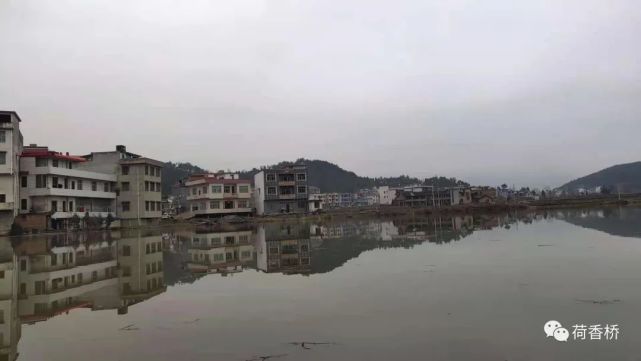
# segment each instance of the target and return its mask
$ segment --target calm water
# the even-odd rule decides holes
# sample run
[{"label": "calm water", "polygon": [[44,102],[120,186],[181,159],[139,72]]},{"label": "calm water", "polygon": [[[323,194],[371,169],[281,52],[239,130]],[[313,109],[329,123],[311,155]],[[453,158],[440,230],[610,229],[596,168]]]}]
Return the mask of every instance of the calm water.
[{"label": "calm water", "polygon": [[[641,360],[641,209],[617,209],[474,217],[355,222],[343,224],[291,224],[219,230],[132,232],[51,237],[40,236],[0,240],[0,360],[40,361],[45,360],[262,360],[317,360]],[[558,342],[545,336],[543,325],[550,320],[557,320],[572,332],[572,324],[618,324],[618,340]]]}]

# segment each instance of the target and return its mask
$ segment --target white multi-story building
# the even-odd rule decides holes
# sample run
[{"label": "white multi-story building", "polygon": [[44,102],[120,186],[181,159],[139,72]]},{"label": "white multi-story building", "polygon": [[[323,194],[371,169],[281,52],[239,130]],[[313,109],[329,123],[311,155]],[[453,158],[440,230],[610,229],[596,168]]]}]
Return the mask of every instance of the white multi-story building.
[{"label": "white multi-story building", "polygon": [[162,215],[162,185],[161,176],[164,163],[126,151],[126,146],[118,145],[115,151],[95,152],[82,157],[88,161],[79,164],[79,168],[84,170],[108,174],[116,177],[118,195],[116,201],[116,212],[123,227],[158,224]]},{"label": "white multi-story building", "polygon": [[84,158],[52,151],[45,147],[33,144],[23,149],[20,160],[20,214],[45,214],[50,215],[53,228],[64,228],[64,223],[75,215],[82,219],[86,216],[106,218],[110,216],[115,218],[116,186],[116,175],[78,169],[81,164],[87,161]]},{"label": "white multi-story building", "polygon": [[388,186],[380,186],[382,187],[377,187],[377,191],[379,196],[379,204],[384,205],[392,205],[392,203],[396,197],[397,191],[397,190]]},{"label": "white multi-story building", "polygon": [[193,175],[184,183],[187,190],[187,200],[190,212],[196,216],[219,216],[232,214],[241,215],[249,215],[253,211],[251,181],[240,179],[238,174],[201,174],[199,175]]},{"label": "white multi-story building", "polygon": [[20,119],[17,113],[10,111],[0,111],[0,235],[7,235],[10,231],[15,217],[18,213],[19,209],[19,156],[22,151],[23,138],[19,128]]}]

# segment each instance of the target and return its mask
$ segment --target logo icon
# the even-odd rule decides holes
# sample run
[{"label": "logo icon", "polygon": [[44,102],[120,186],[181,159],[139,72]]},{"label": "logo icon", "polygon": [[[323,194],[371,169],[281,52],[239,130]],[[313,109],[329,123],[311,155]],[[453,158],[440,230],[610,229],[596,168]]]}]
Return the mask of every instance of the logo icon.
[{"label": "logo icon", "polygon": [[563,328],[557,328],[554,332],[554,337],[557,341],[562,342],[567,342],[569,338],[569,332],[567,329]]},{"label": "logo icon", "polygon": [[552,321],[547,322],[544,327],[544,330],[547,337],[554,337],[554,333],[556,329],[562,328],[562,326],[560,322],[552,320]]}]

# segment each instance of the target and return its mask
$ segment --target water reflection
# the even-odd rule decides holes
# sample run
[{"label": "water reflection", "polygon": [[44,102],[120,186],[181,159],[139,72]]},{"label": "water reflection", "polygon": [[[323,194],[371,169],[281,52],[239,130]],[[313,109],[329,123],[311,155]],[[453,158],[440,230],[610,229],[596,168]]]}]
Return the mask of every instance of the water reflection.
[{"label": "water reflection", "polygon": [[362,253],[374,249],[410,248],[423,243],[445,244],[458,241],[477,231],[500,227],[507,228],[550,218],[560,218],[568,222],[618,235],[641,237],[640,209],[604,210],[550,212],[537,214],[463,215],[451,217],[409,218],[391,220],[317,224],[312,223],[251,225],[229,228],[141,231],[44,235],[12,239],[0,238],[0,360],[16,360],[22,325],[32,325],[78,309],[111,310],[118,315],[127,314],[131,306],[144,302],[165,292],[168,286],[194,282],[203,277],[230,276],[248,270],[256,272],[306,276],[331,272]]}]

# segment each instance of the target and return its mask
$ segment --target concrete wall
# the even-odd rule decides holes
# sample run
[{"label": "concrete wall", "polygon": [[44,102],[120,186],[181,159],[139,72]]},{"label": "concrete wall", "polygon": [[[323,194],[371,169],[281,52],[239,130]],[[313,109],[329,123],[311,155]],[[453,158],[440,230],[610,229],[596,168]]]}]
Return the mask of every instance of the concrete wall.
[{"label": "concrete wall", "polygon": [[6,152],[5,164],[0,165],[0,194],[5,194],[5,203],[0,204],[0,235],[4,235],[8,234],[13,223],[13,217],[17,215],[20,203],[19,196],[19,155],[22,151],[22,134],[20,133],[19,120],[13,113],[0,112],[3,121],[0,121],[0,131],[4,132],[4,142],[0,144],[0,151]]},{"label": "concrete wall", "polygon": [[257,215],[265,215],[265,208],[264,204],[265,198],[265,174],[263,170],[254,176],[254,203],[256,210]]}]

